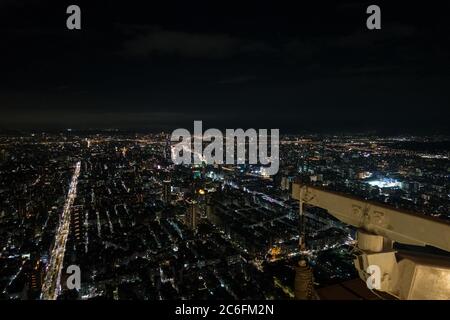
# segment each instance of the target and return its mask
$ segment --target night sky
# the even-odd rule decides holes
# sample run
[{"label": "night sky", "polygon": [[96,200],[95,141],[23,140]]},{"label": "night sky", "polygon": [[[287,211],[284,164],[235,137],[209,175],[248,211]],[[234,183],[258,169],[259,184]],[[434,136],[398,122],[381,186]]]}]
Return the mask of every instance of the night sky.
[{"label": "night sky", "polygon": [[[0,112],[0,129],[28,129],[39,130],[73,128],[77,129],[114,128],[136,130],[172,130],[179,127],[192,128],[194,120],[203,120],[205,128],[280,128],[281,132],[362,132],[370,130],[386,133],[449,133],[450,79],[450,5],[448,1],[423,1],[419,3],[407,1],[366,2],[362,1],[159,1],[46,1],[0,0]],[[366,28],[366,9],[369,4],[379,4],[382,14],[382,30],[371,31]],[[82,30],[67,30],[66,25],[66,7],[74,3],[81,7]]]}]

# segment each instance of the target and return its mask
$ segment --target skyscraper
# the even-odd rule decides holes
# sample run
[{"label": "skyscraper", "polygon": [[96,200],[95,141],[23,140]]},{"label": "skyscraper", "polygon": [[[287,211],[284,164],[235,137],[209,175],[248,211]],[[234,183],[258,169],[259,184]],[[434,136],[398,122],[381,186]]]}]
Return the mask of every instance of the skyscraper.
[{"label": "skyscraper", "polygon": [[195,231],[198,223],[198,217],[197,202],[194,200],[187,200],[187,206],[188,204],[185,220],[186,218],[185,222],[189,229]]},{"label": "skyscraper", "polygon": [[164,181],[163,182],[163,201],[166,205],[169,204],[170,204],[171,198],[171,182],[170,180],[166,180]]}]

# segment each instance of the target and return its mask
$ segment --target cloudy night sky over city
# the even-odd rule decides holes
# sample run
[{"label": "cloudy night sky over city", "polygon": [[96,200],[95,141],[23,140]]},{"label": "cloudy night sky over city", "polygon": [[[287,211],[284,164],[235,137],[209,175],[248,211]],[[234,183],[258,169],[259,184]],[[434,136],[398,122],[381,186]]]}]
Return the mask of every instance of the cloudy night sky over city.
[{"label": "cloudy night sky over city", "polygon": [[[72,128],[77,129],[172,130],[178,127],[192,127],[193,120],[203,120],[205,127],[232,128],[280,128],[281,132],[361,132],[371,130],[400,133],[448,133],[450,72],[449,2],[439,1],[425,6],[407,1],[376,2],[381,8],[382,30],[368,30],[366,26],[366,8],[373,2],[357,1],[296,1],[215,1],[94,1],[49,1],[1,0],[0,5],[0,33],[1,37],[0,130],[32,129],[39,130]],[[66,7],[75,3],[81,7],[81,30],[67,30],[66,25]]]}]

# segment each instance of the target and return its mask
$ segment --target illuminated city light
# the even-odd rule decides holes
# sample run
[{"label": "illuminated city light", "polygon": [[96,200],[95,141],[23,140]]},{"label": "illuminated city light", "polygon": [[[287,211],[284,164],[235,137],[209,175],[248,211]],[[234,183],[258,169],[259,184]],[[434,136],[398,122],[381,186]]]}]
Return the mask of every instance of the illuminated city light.
[{"label": "illuminated city light", "polygon": [[381,188],[401,188],[402,186],[402,182],[399,181],[394,179],[386,178],[382,178],[384,179],[375,180],[367,182],[369,185]]}]

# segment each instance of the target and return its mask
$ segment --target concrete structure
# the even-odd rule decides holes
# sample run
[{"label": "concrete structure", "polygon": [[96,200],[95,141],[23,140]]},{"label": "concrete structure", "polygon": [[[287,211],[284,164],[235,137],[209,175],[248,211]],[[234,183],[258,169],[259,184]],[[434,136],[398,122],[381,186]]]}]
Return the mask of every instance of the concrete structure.
[{"label": "concrete structure", "polygon": [[[443,252],[450,252],[450,224],[434,218],[406,211],[359,199],[346,195],[316,187],[298,184],[294,184],[292,194],[293,198],[300,201],[300,213],[302,217],[304,204],[315,206],[325,209],[336,218],[358,229],[357,257],[354,263],[361,279],[370,285],[375,278],[375,289],[401,299],[435,299],[450,300],[450,257]],[[431,254],[416,250],[418,252],[395,250],[393,246],[394,242],[406,245],[419,246],[429,246],[442,250],[443,254]],[[375,274],[370,271],[379,268],[380,274]]]}]

